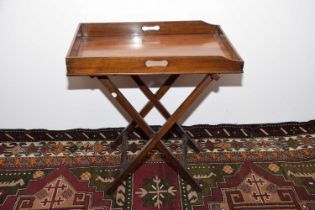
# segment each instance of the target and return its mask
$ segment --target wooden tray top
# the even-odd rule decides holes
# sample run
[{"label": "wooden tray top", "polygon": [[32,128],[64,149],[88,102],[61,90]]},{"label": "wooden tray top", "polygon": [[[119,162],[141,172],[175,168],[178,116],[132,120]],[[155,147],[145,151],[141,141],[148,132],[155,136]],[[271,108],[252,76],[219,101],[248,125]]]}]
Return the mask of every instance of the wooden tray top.
[{"label": "wooden tray top", "polygon": [[204,73],[241,73],[243,68],[244,63],[227,38],[219,26],[208,24],[202,21],[178,21],[176,22],[148,22],[126,23],[86,23],[80,24],[74,38],[66,58],[67,72],[69,76],[80,76],[122,75],[141,74],[181,74]]}]

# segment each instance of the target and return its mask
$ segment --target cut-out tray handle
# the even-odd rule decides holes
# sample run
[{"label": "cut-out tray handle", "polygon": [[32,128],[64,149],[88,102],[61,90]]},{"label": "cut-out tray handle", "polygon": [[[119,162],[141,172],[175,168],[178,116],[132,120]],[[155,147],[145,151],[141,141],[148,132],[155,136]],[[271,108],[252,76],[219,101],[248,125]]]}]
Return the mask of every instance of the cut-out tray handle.
[{"label": "cut-out tray handle", "polygon": [[160,30],[160,26],[159,25],[155,25],[151,26],[143,25],[141,29],[144,31],[159,31]]},{"label": "cut-out tray handle", "polygon": [[159,61],[155,60],[148,60],[146,61],[145,62],[145,66],[148,67],[167,67],[168,65],[168,61],[166,60],[157,60]]}]

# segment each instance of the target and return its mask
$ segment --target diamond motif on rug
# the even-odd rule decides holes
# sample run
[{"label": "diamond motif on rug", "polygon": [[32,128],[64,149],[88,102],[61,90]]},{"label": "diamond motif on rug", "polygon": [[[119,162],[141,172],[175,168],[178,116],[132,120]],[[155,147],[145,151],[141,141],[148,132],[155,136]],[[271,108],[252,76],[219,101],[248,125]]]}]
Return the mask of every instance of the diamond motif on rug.
[{"label": "diamond motif on rug", "polygon": [[292,182],[287,180],[281,175],[273,175],[254,164],[250,162],[245,162],[241,167],[237,174],[231,177],[227,177],[224,182],[217,183],[217,187],[211,188],[212,194],[209,196],[204,197],[204,201],[208,206],[210,210],[227,209],[231,210],[242,209],[249,209],[253,210],[258,209],[271,209],[275,210],[282,209],[307,209],[306,201],[315,199],[315,195],[309,194],[303,187],[297,186]]},{"label": "diamond motif on rug", "polygon": [[134,177],[134,190],[133,205],[133,209],[141,210],[143,209],[147,210],[168,209],[181,209],[180,192],[178,174],[164,162],[156,164],[152,163],[147,163],[143,165],[135,172]]},{"label": "diamond motif on rug", "polygon": [[150,181],[146,181],[144,184],[143,188],[139,188],[137,192],[134,193],[140,197],[140,198],[144,198],[145,200],[154,202],[154,207],[157,207],[159,210],[163,204],[164,200],[171,200],[173,196],[174,196],[177,190],[173,188],[175,187],[173,186],[169,186],[169,185],[165,180],[161,180],[158,176],[156,176]]},{"label": "diamond motif on rug", "polygon": [[103,210],[110,209],[111,208],[111,200],[103,200],[103,193],[95,191],[95,189],[88,186],[88,182],[81,182],[66,168],[62,167],[59,169],[52,172],[44,178],[36,181],[31,181],[26,189],[19,190],[15,196],[9,196],[0,208],[2,210],[26,210],[33,209],[50,210],[73,209]]}]

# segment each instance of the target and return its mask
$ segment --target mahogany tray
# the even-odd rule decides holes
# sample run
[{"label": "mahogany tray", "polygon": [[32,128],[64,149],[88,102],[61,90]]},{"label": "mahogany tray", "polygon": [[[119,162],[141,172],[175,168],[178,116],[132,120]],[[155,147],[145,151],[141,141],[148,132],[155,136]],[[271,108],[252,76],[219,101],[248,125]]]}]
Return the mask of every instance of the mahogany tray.
[{"label": "mahogany tray", "polygon": [[243,68],[243,61],[225,35],[220,26],[206,23],[202,21],[178,21],[174,22],[144,22],[122,23],[80,23],[66,58],[67,72],[68,76],[91,76],[114,75],[168,74],[219,73],[241,73]]}]

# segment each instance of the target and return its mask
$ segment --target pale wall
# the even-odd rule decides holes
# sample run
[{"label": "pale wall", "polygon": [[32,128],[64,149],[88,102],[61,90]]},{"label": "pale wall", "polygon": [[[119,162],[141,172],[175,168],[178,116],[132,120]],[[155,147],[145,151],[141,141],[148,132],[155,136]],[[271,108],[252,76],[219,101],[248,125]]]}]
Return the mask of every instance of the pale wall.
[{"label": "pale wall", "polygon": [[[124,126],[127,122],[99,89],[97,81],[86,78],[76,78],[68,80],[66,77],[65,56],[78,22],[150,21],[177,20],[202,20],[215,24],[220,24],[245,61],[244,76],[223,76],[221,81],[211,87],[214,91],[203,97],[196,109],[185,117],[184,125],[203,123],[249,123],[295,121],[306,121],[315,118],[315,52],[315,0],[235,0],[231,1],[223,0],[218,1],[200,0],[189,1],[181,0],[140,1],[70,0],[29,0],[25,1],[9,0],[0,0],[0,128],[35,128],[62,129],[82,127],[91,128]],[[162,102],[173,111],[180,102],[192,88],[179,87],[167,94]],[[123,91],[138,109],[147,101],[137,89],[124,89]],[[164,121],[156,111],[147,117],[150,123],[158,124]]]}]

